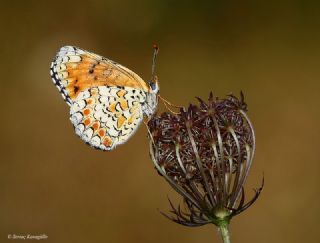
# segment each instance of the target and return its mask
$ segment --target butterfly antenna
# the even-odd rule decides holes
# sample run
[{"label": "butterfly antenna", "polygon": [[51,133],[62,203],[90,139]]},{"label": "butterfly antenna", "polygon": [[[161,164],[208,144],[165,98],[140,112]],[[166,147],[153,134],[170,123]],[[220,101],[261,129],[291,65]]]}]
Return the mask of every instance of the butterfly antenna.
[{"label": "butterfly antenna", "polygon": [[[155,74],[155,69],[157,56],[159,51],[159,48],[157,44],[154,44],[153,47],[154,50],[152,64],[152,80],[156,80],[157,78]],[[158,96],[168,110],[174,114],[180,114],[178,113],[173,111],[170,107],[178,108],[182,108],[183,107],[174,105],[162,97],[161,97],[159,93]]]},{"label": "butterfly antenna", "polygon": [[157,44],[154,44],[153,47],[154,50],[152,64],[152,81],[155,77],[155,72],[156,60],[159,50],[159,48]]}]

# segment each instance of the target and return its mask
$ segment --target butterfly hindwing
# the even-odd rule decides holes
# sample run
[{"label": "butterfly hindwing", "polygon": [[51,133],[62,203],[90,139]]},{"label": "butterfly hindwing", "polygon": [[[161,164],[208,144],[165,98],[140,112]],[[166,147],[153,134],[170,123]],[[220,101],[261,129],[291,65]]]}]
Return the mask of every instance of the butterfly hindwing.
[{"label": "butterfly hindwing", "polygon": [[145,93],[141,90],[128,87],[118,87],[101,86],[97,87],[93,87],[80,92],[76,99],[72,103],[70,109],[70,119],[74,126],[77,135],[87,143],[96,148],[103,150],[110,150],[119,144],[126,142],[134,133],[143,119],[143,113],[141,106],[145,101]]},{"label": "butterfly hindwing", "polygon": [[128,87],[148,92],[149,88],[147,84],[135,73],[123,66],[113,61],[93,53],[71,46],[63,46],[58,52],[51,65],[50,72],[52,79],[67,103],[71,105],[80,93],[92,87],[105,86],[112,87],[110,86]]}]

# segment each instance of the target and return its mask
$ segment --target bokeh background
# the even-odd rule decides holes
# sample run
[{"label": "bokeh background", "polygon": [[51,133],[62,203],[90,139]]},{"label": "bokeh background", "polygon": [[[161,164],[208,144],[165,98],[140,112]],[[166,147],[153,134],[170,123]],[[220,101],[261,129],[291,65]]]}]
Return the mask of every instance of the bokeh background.
[{"label": "bokeh background", "polygon": [[132,242],[221,242],[216,229],[211,225],[198,228],[188,228],[172,223],[159,214],[159,210],[168,211],[167,195],[179,203],[179,198],[156,172],[148,155],[148,144],[145,127],[141,126],[136,135],[127,143],[111,152],[103,152],[92,149],[86,145],[75,135],[69,119],[69,110],[51,81],[49,73],[50,62],[59,48],[64,45],[74,45],[110,58],[128,67],[147,80],[151,75],[152,43],[158,43],[160,47],[157,71],[161,87],[161,94],[175,104],[184,105],[195,101],[194,96],[206,98],[211,90],[220,97],[230,93],[238,94],[243,89],[249,108],[249,115],[255,127],[257,138],[256,156],[247,185],[248,195],[252,195],[251,188],[259,186],[264,172],[266,183],[263,193],[254,206],[231,222],[231,235],[233,242],[289,243],[302,242],[319,242],[320,211],[319,207],[320,191],[319,131],[320,123],[319,95],[320,87],[320,6],[319,1],[278,0],[258,1],[171,1],[167,0],[151,1],[146,0],[132,1],[83,1],[15,1],[1,2],[0,15],[1,92],[0,189],[0,242],[7,242],[7,234],[46,234],[49,238],[43,242],[110,242],[115,243]]}]

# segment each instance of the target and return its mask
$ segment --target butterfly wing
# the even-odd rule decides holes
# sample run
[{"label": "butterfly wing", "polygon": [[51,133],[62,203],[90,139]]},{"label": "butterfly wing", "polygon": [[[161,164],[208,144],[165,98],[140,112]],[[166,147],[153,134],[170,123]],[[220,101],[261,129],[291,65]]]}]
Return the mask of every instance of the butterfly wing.
[{"label": "butterfly wing", "polygon": [[141,90],[147,93],[150,88],[142,78],[127,68],[115,62],[101,56],[80,49],[72,46],[65,46],[60,49],[51,65],[50,72],[53,81],[64,98],[70,106],[81,92],[93,87],[104,86],[125,87],[129,87],[137,90]]},{"label": "butterfly wing", "polygon": [[103,150],[111,150],[119,144],[126,142],[134,133],[143,119],[143,113],[141,104],[145,103],[146,95],[142,90],[128,87],[104,86],[90,88],[84,91],[81,91],[71,105],[70,112],[70,119],[74,126],[76,133],[80,138],[93,147]]}]

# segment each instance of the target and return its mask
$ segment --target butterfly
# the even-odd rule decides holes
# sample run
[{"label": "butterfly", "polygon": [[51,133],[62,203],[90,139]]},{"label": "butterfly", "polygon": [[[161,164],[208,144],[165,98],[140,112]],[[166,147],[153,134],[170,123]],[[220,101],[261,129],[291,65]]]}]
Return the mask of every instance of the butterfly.
[{"label": "butterfly", "polygon": [[78,48],[73,46],[63,46],[57,53],[51,64],[50,71],[51,78],[61,94],[63,98],[70,107],[70,119],[74,127],[76,134],[86,143],[95,148],[106,151],[114,149],[117,145],[125,143],[135,132],[145,117],[150,118],[155,113],[157,106],[159,89],[158,80],[154,72],[155,62],[158,51],[158,47],[154,45],[154,50],[152,70],[152,77],[150,81],[146,82],[134,72],[123,66],[111,60],[101,56]]}]

